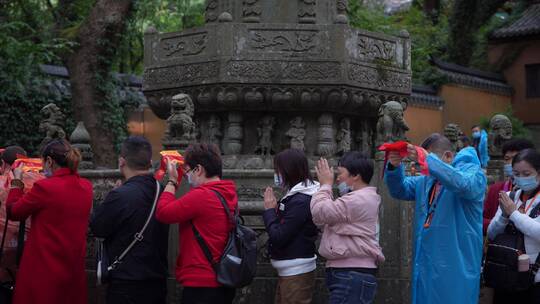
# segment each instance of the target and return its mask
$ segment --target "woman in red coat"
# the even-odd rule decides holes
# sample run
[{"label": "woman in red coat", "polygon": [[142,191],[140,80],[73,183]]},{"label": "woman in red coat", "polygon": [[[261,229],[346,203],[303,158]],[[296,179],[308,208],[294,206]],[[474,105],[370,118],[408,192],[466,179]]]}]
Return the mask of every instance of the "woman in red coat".
[{"label": "woman in red coat", "polygon": [[25,246],[17,279],[13,304],[62,304],[87,304],[87,292],[85,268],[86,238],[92,201],[92,184],[87,180],[79,177],[77,169],[81,153],[62,140],[54,140],[44,147],[42,155],[45,179],[38,181],[28,193],[23,192],[24,185],[21,181],[22,172],[20,167],[14,170],[14,176],[6,203],[7,213],[10,220],[23,220],[31,216],[31,228]]}]

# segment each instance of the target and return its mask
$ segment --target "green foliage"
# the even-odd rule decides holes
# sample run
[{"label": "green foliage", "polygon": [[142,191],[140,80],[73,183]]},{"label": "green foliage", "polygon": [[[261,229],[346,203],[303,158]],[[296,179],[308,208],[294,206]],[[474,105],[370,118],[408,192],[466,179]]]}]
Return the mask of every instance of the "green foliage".
[{"label": "green foliage", "polygon": [[147,1],[137,1],[134,16],[128,21],[127,28],[118,51],[118,55],[115,60],[114,70],[123,73],[142,74],[143,68],[143,41],[144,31],[150,26],[154,26],[159,32],[172,32],[203,25],[204,23],[204,1],[200,0],[145,0]]},{"label": "green foliage", "polygon": [[33,35],[33,30],[27,24],[20,22],[12,22],[0,25],[0,64],[0,109],[0,146],[18,144],[26,148],[30,153],[35,154],[38,146],[45,135],[38,132],[39,121],[43,119],[39,111],[42,107],[51,102],[55,102],[65,113],[68,118],[64,127],[68,134],[73,130],[74,124],[71,118],[71,103],[69,97],[59,92],[56,86],[48,80],[43,78],[37,64],[56,60],[55,51],[67,48],[70,44],[61,40],[54,40],[50,43],[37,43],[17,35],[21,32],[27,32]]},{"label": "green foliage", "polygon": [[440,75],[436,75],[431,68],[429,61],[430,56],[441,56],[445,45],[448,34],[448,6],[443,7],[439,15],[439,22],[434,25],[430,16],[426,16],[419,6],[414,6],[408,10],[389,16],[385,15],[382,7],[369,8],[361,4],[357,0],[350,3],[350,22],[352,26],[369,31],[380,32],[391,35],[398,35],[401,30],[407,30],[411,38],[411,51],[413,78],[414,83],[427,83],[431,84],[440,82]]}]

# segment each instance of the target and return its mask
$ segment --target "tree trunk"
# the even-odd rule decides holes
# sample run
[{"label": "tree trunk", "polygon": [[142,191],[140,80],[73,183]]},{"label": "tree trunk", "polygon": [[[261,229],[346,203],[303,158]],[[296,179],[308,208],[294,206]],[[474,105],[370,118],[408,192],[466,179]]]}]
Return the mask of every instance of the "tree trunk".
[{"label": "tree trunk", "polygon": [[100,105],[105,99],[103,92],[98,86],[99,79],[106,79],[111,69],[112,59],[121,40],[121,35],[124,31],[126,22],[133,9],[133,0],[97,0],[89,15],[80,27],[77,38],[78,46],[68,58],[67,65],[70,76],[73,110],[76,121],[83,120],[91,138],[91,143],[94,153],[94,160],[97,166],[115,167],[116,163],[115,143],[114,132],[103,123],[103,114],[105,114]]},{"label": "tree trunk", "polygon": [[450,61],[462,65],[468,65],[473,52],[474,45],[475,25],[475,17],[477,9],[477,0],[455,0],[453,10],[450,21],[449,56]]}]

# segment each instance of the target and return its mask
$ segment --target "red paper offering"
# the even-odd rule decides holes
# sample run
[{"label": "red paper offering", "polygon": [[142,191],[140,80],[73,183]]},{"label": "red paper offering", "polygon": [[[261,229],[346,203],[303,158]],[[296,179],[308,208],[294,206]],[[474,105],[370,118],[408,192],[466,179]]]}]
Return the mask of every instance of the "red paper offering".
[{"label": "red paper offering", "polygon": [[165,150],[160,152],[161,156],[160,166],[158,170],[156,171],[154,176],[157,180],[162,181],[164,177],[167,170],[167,163],[170,161],[176,165],[178,174],[178,183],[180,183],[183,176],[183,171],[184,159],[182,155],[178,151],[174,150]]},{"label": "red paper offering", "polygon": [[[385,143],[379,147],[379,151],[385,151],[385,167],[388,160],[388,156],[389,152],[399,152],[400,157],[408,157],[408,152],[407,148],[410,143],[403,141],[398,141],[393,143]],[[429,174],[428,166],[426,161],[427,153],[422,147],[414,146],[418,156],[417,158],[417,162],[421,169],[421,174],[425,175]],[[383,173],[384,175],[384,170]]]},{"label": "red paper offering", "polygon": [[43,166],[42,161],[40,158],[29,158],[25,156],[21,155],[17,155],[17,159],[13,163],[11,168],[13,169],[18,168],[22,163],[22,168],[23,172],[39,172],[43,170]]}]

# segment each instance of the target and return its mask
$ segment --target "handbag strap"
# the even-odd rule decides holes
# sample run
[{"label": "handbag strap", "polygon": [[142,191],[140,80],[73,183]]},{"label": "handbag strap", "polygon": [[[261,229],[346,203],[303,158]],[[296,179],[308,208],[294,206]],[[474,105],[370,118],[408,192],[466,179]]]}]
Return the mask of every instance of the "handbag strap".
[{"label": "handbag strap", "polygon": [[160,192],[160,184],[156,179],[156,192],[152,207],[150,212],[143,227],[139,232],[135,233],[133,240],[114,262],[108,267],[108,271],[114,270],[122,261],[129,252],[137,243],[142,241],[144,237],[143,235],[149,223],[153,216],[159,196]]},{"label": "handbag strap", "polygon": [[[213,269],[217,272],[216,270],[217,264],[214,260],[211,252],[206,242],[200,233],[194,225],[193,221],[190,221],[193,233],[203,253]],[[238,208],[236,208],[234,218],[231,214],[230,209],[227,203],[222,194],[215,190],[212,190],[216,195],[220,201],[228,218],[234,226],[235,223],[234,220],[238,211]]]},{"label": "handbag strap", "polygon": [[4,250],[5,241],[7,232],[8,224],[8,218],[6,213],[5,225],[3,231],[3,233],[0,248],[0,263],[2,259],[3,258]]}]

